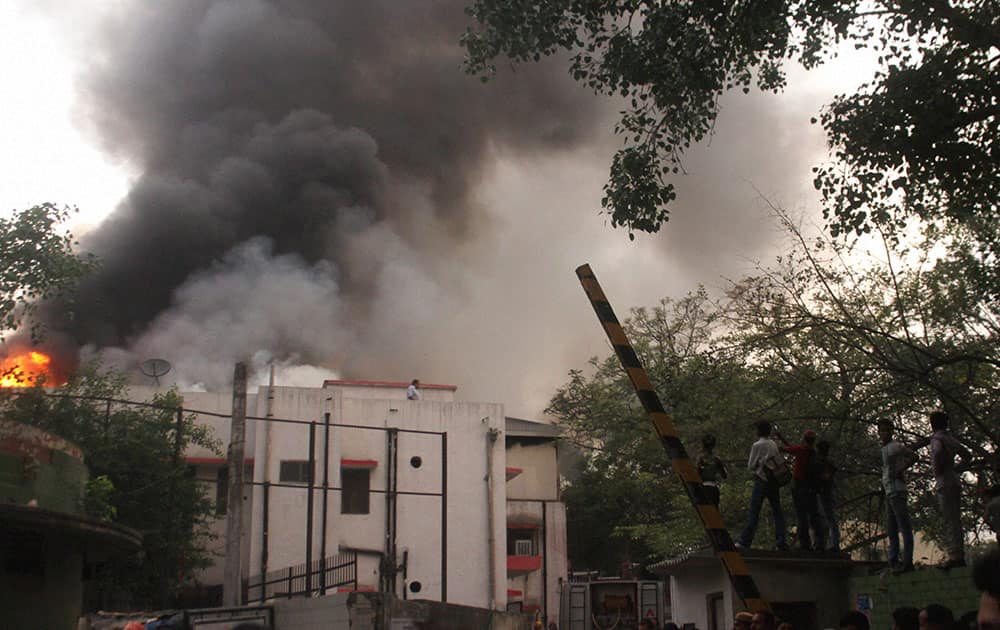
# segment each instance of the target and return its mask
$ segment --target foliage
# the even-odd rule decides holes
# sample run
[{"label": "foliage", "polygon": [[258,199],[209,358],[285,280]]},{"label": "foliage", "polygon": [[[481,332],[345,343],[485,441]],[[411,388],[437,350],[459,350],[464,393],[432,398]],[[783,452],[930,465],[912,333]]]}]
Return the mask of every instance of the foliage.
[{"label": "foliage", "polygon": [[196,425],[193,416],[177,416],[182,400],[175,390],[156,396],[149,406],[118,404],[108,400],[125,398],[124,376],[92,365],[83,367],[65,384],[50,394],[39,387],[17,393],[3,392],[0,402],[1,417],[41,428],[80,445],[93,480],[106,480],[89,489],[88,498],[107,515],[116,514],[115,522],[139,530],[143,535],[143,552],[140,566],[126,560],[111,561],[101,576],[104,592],[129,594],[132,605],[150,607],[169,606],[176,589],[189,580],[193,571],[209,565],[207,528],[215,507],[189,472],[182,455],[187,447],[197,445],[219,450],[207,427]]},{"label": "foliage", "polygon": [[791,0],[711,0],[654,2],[647,0],[473,0],[467,11],[478,24],[465,33],[466,70],[487,79],[496,72],[495,60],[502,55],[519,64],[562,52],[568,54],[571,75],[599,94],[622,97],[625,105],[615,129],[625,144],[615,155],[602,203],[616,226],[655,233],[669,217],[669,204],[676,196],[671,176],[682,171],[684,151],[713,132],[721,94],[734,89],[778,92],[786,86],[786,63],[793,59],[809,70],[828,60],[843,43],[877,52],[877,71],[856,93],[837,96],[820,116],[831,146],[831,162],[816,169],[815,185],[823,195],[833,235],[901,225],[906,217],[941,218],[971,227],[979,254],[1000,255],[995,233],[1000,187],[1000,53],[1000,11],[996,3],[977,0]]},{"label": "foliage", "polygon": [[[752,422],[774,421],[791,442],[809,427],[834,444],[833,456],[843,471],[838,480],[842,522],[850,522],[844,545],[861,544],[880,530],[882,518],[879,447],[873,426],[881,419],[892,419],[904,440],[915,441],[929,434],[926,411],[940,407],[950,414],[954,434],[975,454],[964,499],[967,530],[978,535],[982,522],[972,485],[990,482],[988,464],[1000,445],[997,373],[1000,357],[1000,318],[950,266],[934,264],[934,244],[928,240],[912,250],[894,249],[888,237],[881,242],[881,258],[850,250],[828,239],[807,239],[778,211],[791,241],[775,264],[731,284],[724,299],[715,303],[701,290],[678,301],[664,300],[654,309],[634,309],[624,325],[692,456],[698,454],[701,434],[712,433],[718,437],[717,453],[729,463],[730,479],[723,485],[721,511],[733,533],[744,521],[751,480],[744,466],[753,439]],[[664,453],[615,357],[592,359],[588,374],[576,369],[553,398],[548,411],[566,428],[568,439],[585,447],[584,486],[567,493],[569,518],[596,522],[620,543],[593,556],[577,541],[569,540],[575,565],[615,566],[607,553],[635,550],[654,558],[686,552],[705,543],[682,488],[673,478]],[[917,527],[935,539],[942,533],[926,455],[915,469],[911,485]]]},{"label": "foliage", "polygon": [[117,510],[112,501],[115,490],[113,482],[104,474],[89,480],[86,485],[83,500],[84,513],[88,516],[102,521],[109,522],[115,521],[117,516]]},{"label": "foliage", "polygon": [[44,332],[42,324],[34,319],[33,315],[38,301],[67,296],[80,277],[96,266],[93,257],[77,255],[73,251],[73,236],[61,226],[75,210],[47,203],[15,211],[8,217],[0,217],[0,342],[4,331],[13,331],[27,323],[33,343],[38,341]]}]

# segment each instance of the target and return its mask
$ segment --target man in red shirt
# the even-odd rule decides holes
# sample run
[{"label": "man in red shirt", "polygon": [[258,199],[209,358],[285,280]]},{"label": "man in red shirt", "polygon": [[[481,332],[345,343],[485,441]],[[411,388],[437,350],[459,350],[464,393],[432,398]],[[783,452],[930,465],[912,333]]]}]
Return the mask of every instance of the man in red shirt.
[{"label": "man in red shirt", "polygon": [[[826,525],[819,511],[818,487],[811,467],[816,455],[816,433],[808,428],[803,434],[801,445],[790,445],[780,433],[775,434],[783,444],[779,449],[792,455],[794,460],[793,470],[792,496],[797,520],[797,536],[801,549],[807,551],[821,551],[825,550]],[[810,527],[815,537],[815,546],[810,531]]]}]

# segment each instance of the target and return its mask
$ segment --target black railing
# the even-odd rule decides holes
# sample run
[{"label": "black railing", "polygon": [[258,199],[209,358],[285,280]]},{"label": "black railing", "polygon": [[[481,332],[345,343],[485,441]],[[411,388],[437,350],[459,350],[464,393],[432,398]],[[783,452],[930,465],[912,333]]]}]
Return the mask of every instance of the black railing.
[{"label": "black railing", "polygon": [[307,571],[307,565],[303,564],[268,572],[263,580],[258,576],[252,577],[246,582],[245,593],[245,602],[249,604],[262,602],[271,599],[324,594],[340,587],[357,588],[357,553],[349,552],[313,561]]}]

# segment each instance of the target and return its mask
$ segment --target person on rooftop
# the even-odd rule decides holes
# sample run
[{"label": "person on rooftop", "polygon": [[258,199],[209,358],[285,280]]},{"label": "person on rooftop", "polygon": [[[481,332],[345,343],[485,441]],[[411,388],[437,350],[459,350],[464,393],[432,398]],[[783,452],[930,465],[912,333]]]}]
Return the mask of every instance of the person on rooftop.
[{"label": "person on rooftop", "polygon": [[407,389],[406,395],[408,400],[421,400],[421,395],[419,391],[419,387],[420,383],[419,379],[413,379]]},{"label": "person on rooftop", "polygon": [[[940,567],[946,569],[965,566],[964,545],[964,532],[961,522],[961,481],[958,473],[967,466],[972,454],[949,432],[949,417],[944,411],[934,411],[929,414],[929,420],[933,432],[930,438],[931,459],[935,482],[935,489],[945,528],[945,549],[948,559]],[[955,463],[956,454],[963,462],[957,467]]]},{"label": "person on rooftop", "polygon": [[714,505],[718,506],[720,501],[720,482],[728,477],[728,472],[724,462],[713,452],[716,445],[715,435],[707,434],[702,439],[702,452],[696,460],[696,465],[702,480],[703,490]]},{"label": "person on rooftop", "polygon": [[748,460],[748,468],[753,474],[753,485],[747,521],[736,543],[737,547],[747,549],[751,547],[758,524],[763,501],[767,500],[772,510],[775,532],[775,543],[778,550],[788,550],[784,516],[780,502],[780,485],[773,480],[771,472],[777,466],[784,466],[778,447],[771,438],[772,426],[770,422],[762,421],[755,425],[758,438],[751,448]]},{"label": "person on rooftop", "polygon": [[[779,450],[794,456],[792,494],[797,522],[797,534],[800,548],[805,551],[821,551],[825,550],[826,526],[820,514],[818,490],[818,480],[812,472],[815,467],[816,451],[815,445],[816,439],[815,431],[808,429],[803,432],[801,444],[791,445],[778,431],[774,434],[783,444]],[[813,536],[809,535],[811,529]]]},{"label": "person on rooftop", "polygon": [[[878,432],[881,443],[882,473],[882,482],[886,500],[886,531],[889,543],[888,560],[891,569],[898,574],[913,571],[913,555],[914,537],[908,509],[908,499],[905,473],[918,459],[914,451],[902,443],[894,439],[894,427],[890,421],[879,421]],[[900,551],[900,536],[902,540],[902,555]]]}]

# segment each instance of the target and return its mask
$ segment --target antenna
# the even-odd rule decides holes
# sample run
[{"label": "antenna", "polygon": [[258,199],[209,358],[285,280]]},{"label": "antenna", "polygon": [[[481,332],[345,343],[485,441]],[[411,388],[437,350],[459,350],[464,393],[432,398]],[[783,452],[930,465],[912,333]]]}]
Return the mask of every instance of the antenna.
[{"label": "antenna", "polygon": [[159,358],[152,358],[144,361],[140,364],[140,369],[145,375],[154,379],[157,386],[160,385],[159,377],[166,375],[171,370],[171,365],[167,360]]}]

